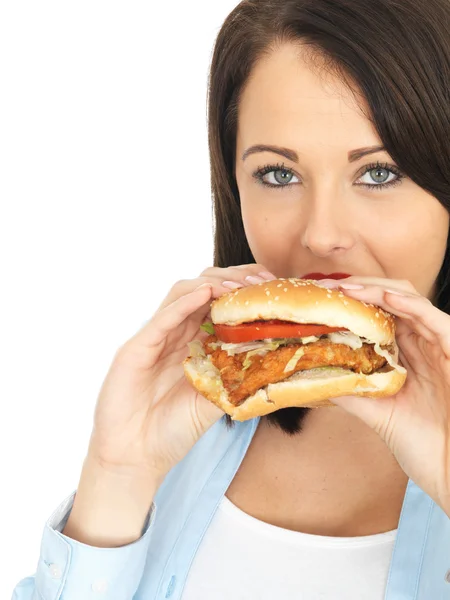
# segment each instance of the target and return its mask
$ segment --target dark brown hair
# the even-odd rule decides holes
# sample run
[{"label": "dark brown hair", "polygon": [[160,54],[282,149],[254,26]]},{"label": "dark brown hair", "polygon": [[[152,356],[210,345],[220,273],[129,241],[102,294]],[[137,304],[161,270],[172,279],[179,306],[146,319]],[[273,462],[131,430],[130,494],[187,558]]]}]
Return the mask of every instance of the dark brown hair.
[{"label": "dark brown hair", "polygon": [[[255,262],[246,239],[241,216],[239,195],[234,173],[238,106],[240,95],[256,62],[284,43],[302,43],[325,60],[325,64],[341,75],[343,80],[364,96],[370,111],[370,118],[385,148],[402,171],[418,185],[436,197],[446,209],[450,211],[450,1],[445,0],[243,0],[227,17],[216,39],[210,70],[208,98],[208,128],[212,190],[214,205],[214,265],[221,267]],[[447,252],[437,280],[436,305],[450,315],[450,248],[447,244]]]}]

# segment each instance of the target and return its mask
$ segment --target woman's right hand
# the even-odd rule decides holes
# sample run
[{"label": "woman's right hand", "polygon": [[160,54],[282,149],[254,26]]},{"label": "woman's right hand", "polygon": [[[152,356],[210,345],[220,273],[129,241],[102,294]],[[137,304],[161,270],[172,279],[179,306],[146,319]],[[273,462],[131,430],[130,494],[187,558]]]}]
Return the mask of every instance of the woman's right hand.
[{"label": "woman's right hand", "polygon": [[96,406],[93,429],[89,445],[88,456],[109,471],[127,475],[152,473],[159,481],[186,455],[196,442],[224,413],[220,409],[200,395],[185,378],[182,362],[188,355],[187,343],[195,339],[203,339],[208,335],[199,329],[209,313],[211,301],[232,289],[258,282],[247,277],[258,277],[262,281],[276,278],[261,265],[252,264],[226,268],[208,268],[196,279],[177,282],[152,318],[118,350],[102,386]]}]

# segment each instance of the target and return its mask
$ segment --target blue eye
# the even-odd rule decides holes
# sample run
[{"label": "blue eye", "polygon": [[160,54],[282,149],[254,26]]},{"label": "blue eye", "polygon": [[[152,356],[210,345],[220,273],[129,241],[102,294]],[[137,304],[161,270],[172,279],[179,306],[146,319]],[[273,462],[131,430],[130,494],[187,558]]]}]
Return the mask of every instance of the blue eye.
[{"label": "blue eye", "polygon": [[[277,165],[267,165],[257,170],[252,176],[262,185],[266,187],[279,188],[287,187],[292,183],[299,183],[299,179],[293,172],[291,169],[287,168],[283,165],[275,164]],[[298,180],[293,181],[293,177]],[[269,175],[269,177],[265,176]]]},{"label": "blue eye", "polygon": [[[360,183],[356,183],[357,186],[360,186],[370,190],[377,189],[383,189],[400,184],[405,175],[395,166],[387,164],[382,164],[378,163],[367,165],[364,172],[360,177],[359,180],[368,175],[369,179]],[[371,180],[374,183],[370,183]]]}]

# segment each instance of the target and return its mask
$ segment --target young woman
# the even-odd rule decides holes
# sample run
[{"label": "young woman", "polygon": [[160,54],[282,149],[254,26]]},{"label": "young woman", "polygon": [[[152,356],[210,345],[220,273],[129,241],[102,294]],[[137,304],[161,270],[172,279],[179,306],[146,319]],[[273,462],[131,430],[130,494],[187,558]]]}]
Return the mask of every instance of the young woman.
[{"label": "young woman", "polygon": [[[45,526],[37,574],[18,583],[13,596],[16,600],[143,599],[259,599],[431,600],[450,598],[450,280],[449,276],[450,138],[450,6],[447,0],[243,0],[227,18],[217,38],[211,69],[209,96],[209,138],[216,225],[214,265],[194,280],[176,282],[154,317],[118,350],[99,396],[94,427],[77,492],[64,501]],[[199,396],[186,381],[182,367],[189,342],[197,337],[212,300],[230,289],[277,277],[303,276],[313,273],[351,275],[344,281],[326,277],[321,285],[338,287],[349,296],[378,305],[396,315],[400,358],[409,375],[397,397],[379,400],[349,397],[334,400],[337,408],[287,409],[256,420],[230,423],[216,406]]]}]

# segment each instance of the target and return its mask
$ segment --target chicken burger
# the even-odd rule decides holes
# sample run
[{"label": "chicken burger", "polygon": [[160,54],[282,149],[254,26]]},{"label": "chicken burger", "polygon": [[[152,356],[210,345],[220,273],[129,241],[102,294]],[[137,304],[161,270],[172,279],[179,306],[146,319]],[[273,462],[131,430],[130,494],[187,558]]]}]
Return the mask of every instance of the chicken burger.
[{"label": "chicken burger", "polygon": [[211,322],[201,326],[210,335],[202,341],[196,340],[189,344],[189,355],[184,362],[184,370],[187,378],[200,393],[236,420],[243,420],[264,415],[285,407],[315,407],[333,406],[329,399],[345,395],[381,397],[392,396],[403,386],[407,371],[397,363],[398,350],[395,340],[395,318],[378,307],[348,297],[338,290],[323,288],[314,280],[290,278],[274,280],[242,288],[225,294],[211,303]]}]

